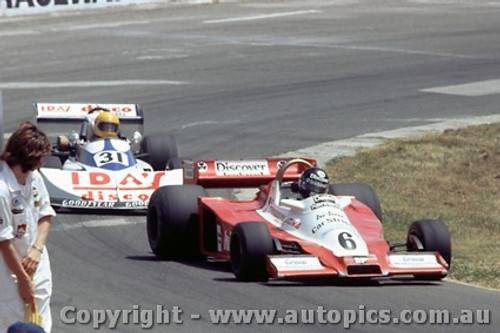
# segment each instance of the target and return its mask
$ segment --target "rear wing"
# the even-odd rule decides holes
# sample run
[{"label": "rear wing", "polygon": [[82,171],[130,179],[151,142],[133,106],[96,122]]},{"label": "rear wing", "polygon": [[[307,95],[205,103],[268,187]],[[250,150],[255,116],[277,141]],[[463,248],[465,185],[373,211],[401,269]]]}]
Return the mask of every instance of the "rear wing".
[{"label": "rear wing", "polygon": [[103,104],[91,103],[34,103],[33,105],[35,110],[37,123],[48,136],[55,137],[62,135],[67,135],[70,131],[79,129],[75,125],[80,125],[86,121],[88,113],[94,108],[99,107],[107,109],[114,113],[120,119],[121,129],[121,133],[125,135],[129,135],[135,131],[143,132],[144,117],[142,107],[137,104],[113,104],[107,103]]},{"label": "rear wing", "polygon": [[[197,184],[207,188],[250,188],[265,185],[275,179],[279,169],[293,158],[268,158],[266,159],[236,160],[195,160],[183,162],[184,184]],[[287,169],[283,177],[283,181],[293,181],[298,180],[302,172],[307,169],[307,166],[299,164],[294,164]],[[304,159],[315,166],[318,163],[313,159]]]},{"label": "rear wing", "polygon": [[117,117],[122,121],[143,121],[143,108],[136,104],[106,104],[84,103],[34,103],[34,105],[36,116],[38,122],[59,120],[57,121],[75,121],[79,122],[85,119],[89,111],[90,111],[94,108],[99,107],[107,109],[116,114]]}]

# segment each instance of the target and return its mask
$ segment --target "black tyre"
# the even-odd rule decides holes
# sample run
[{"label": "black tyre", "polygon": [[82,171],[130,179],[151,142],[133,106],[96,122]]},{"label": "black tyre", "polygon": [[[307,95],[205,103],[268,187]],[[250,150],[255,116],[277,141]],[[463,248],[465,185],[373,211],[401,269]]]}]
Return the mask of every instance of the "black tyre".
[{"label": "black tyre", "polygon": [[146,135],[141,143],[142,152],[147,156],[146,159],[151,165],[155,171],[165,170],[167,168],[167,164],[169,160],[178,157],[178,149],[176,141],[174,136],[162,133],[154,133],[156,134]]},{"label": "black tyre", "polygon": [[198,209],[198,197],[208,195],[203,187],[196,185],[178,185],[161,187],[154,191],[149,202],[147,214],[147,230],[149,243],[152,250],[158,258],[167,259],[190,259],[199,255],[199,232]]},{"label": "black tyre", "polygon": [[62,162],[60,157],[50,155],[52,156],[47,156],[43,159],[42,166],[43,167],[47,168],[62,169]]},{"label": "black tyre", "polygon": [[266,281],[270,278],[266,267],[266,261],[267,255],[273,253],[273,240],[266,224],[262,222],[244,222],[236,225],[232,231],[230,246],[230,253],[232,270],[238,280],[247,281]]},{"label": "black tyre", "polygon": [[182,169],[182,159],[181,159],[178,157],[174,157],[170,159],[169,160],[167,163],[167,169],[169,170]]},{"label": "black tyre", "polygon": [[[442,220],[419,220],[412,223],[409,229],[407,240],[407,247],[408,251],[422,251],[439,252],[445,261],[451,266],[451,259],[452,255],[450,234],[448,229]],[[438,280],[443,278],[445,276],[425,275],[417,275],[416,278],[428,280]]]},{"label": "black tyre", "polygon": [[359,201],[363,203],[369,207],[380,221],[382,222],[382,211],[379,199],[376,193],[370,185],[361,183],[343,183],[341,184],[336,184],[330,185],[329,193],[334,195],[338,195],[353,196]]}]

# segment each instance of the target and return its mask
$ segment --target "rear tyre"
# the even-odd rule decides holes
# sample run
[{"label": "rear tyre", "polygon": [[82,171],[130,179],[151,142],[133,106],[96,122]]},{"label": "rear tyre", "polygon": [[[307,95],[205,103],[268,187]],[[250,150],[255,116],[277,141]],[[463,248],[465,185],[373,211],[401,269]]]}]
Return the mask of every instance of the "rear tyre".
[{"label": "rear tyre", "polygon": [[[451,266],[451,259],[452,255],[450,234],[448,229],[442,220],[419,220],[412,223],[409,229],[407,240],[407,251],[420,251],[439,252],[445,261]],[[427,275],[416,275],[414,278],[426,280],[439,280],[445,277],[443,276]]]},{"label": "rear tyre", "polygon": [[178,185],[161,187],[154,191],[149,202],[147,214],[147,230],[149,243],[152,250],[155,255],[162,259],[191,259],[199,256],[199,240],[198,197],[208,196],[206,191],[203,187],[196,185]]},{"label": "rear tyre", "polygon": [[352,196],[356,198],[356,199],[369,207],[380,221],[382,222],[382,211],[379,199],[376,193],[370,185],[361,183],[342,183],[340,184],[336,184],[330,185],[329,193],[334,195],[347,196]]},{"label": "rear tyre", "polygon": [[232,231],[230,246],[231,268],[237,279],[243,281],[267,281],[269,277],[266,266],[267,255],[273,253],[274,246],[272,237],[266,224],[262,222],[243,222],[236,225]]},{"label": "rear tyre", "polygon": [[167,169],[169,170],[182,169],[182,161],[179,157],[176,157],[169,159],[167,163]]},{"label": "rear tyre", "polygon": [[143,152],[147,157],[146,159],[153,168],[153,170],[158,171],[164,170],[167,168],[167,164],[169,160],[178,157],[178,149],[176,141],[174,136],[162,133],[154,133],[156,134],[146,135],[141,143],[141,147]]}]

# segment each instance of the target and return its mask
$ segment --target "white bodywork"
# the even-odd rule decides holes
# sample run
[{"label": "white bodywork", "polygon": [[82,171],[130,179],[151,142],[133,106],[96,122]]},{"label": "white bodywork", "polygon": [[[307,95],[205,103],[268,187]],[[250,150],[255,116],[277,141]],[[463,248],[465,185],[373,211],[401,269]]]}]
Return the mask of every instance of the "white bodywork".
[{"label": "white bodywork", "polygon": [[282,198],[282,192],[278,188],[278,182],[274,181],[271,188],[271,192],[266,203],[262,209],[257,211],[265,220],[296,237],[319,244],[333,252],[335,256],[339,257],[350,256],[368,256],[369,254],[366,243],[356,229],[351,223],[342,209],[346,207],[351,203],[351,197],[338,197],[328,194],[314,196],[300,200],[298,199]]}]

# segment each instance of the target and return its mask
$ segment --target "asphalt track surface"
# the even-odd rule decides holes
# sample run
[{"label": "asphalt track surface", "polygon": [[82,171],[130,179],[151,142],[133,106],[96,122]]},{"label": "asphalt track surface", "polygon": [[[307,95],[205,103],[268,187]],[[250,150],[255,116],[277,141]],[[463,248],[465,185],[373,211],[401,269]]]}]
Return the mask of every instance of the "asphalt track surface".
[{"label": "asphalt track surface", "polygon": [[[498,79],[500,46],[498,42],[500,3],[496,1],[471,1],[269,1],[190,6],[159,6],[28,18],[2,19],[0,81],[5,107],[5,131],[12,131],[20,121],[32,118],[31,103],[35,101],[140,103],[146,110],[146,132],[167,131],[175,133],[183,156],[230,158],[271,156],[330,141],[352,137],[360,134],[433,123],[450,119],[498,113],[499,97],[496,84],[490,82],[489,93],[470,95],[428,92],[423,89]],[[500,300],[498,292],[448,282],[428,283],[402,279],[353,284],[321,280],[291,281],[272,281],[266,284],[237,282],[226,265],[219,263],[157,261],[148,247],[144,215],[58,214],[48,244],[54,272],[53,314],[55,332],[94,332],[90,324],[65,324],[60,319],[61,310],[73,306],[78,310],[141,310],[179,307],[183,324],[153,325],[150,332],[331,332],[341,330],[343,324],[316,324],[220,325],[211,323],[208,311],[220,309],[270,309],[285,314],[287,310],[356,310],[359,319],[367,310],[389,310],[396,316],[403,310],[447,310],[458,316],[461,310],[490,310],[490,325],[369,324],[360,320],[349,329],[354,332],[499,332]],[[116,329],[110,329],[108,320],[98,331],[141,332],[141,325],[120,323]]]}]

